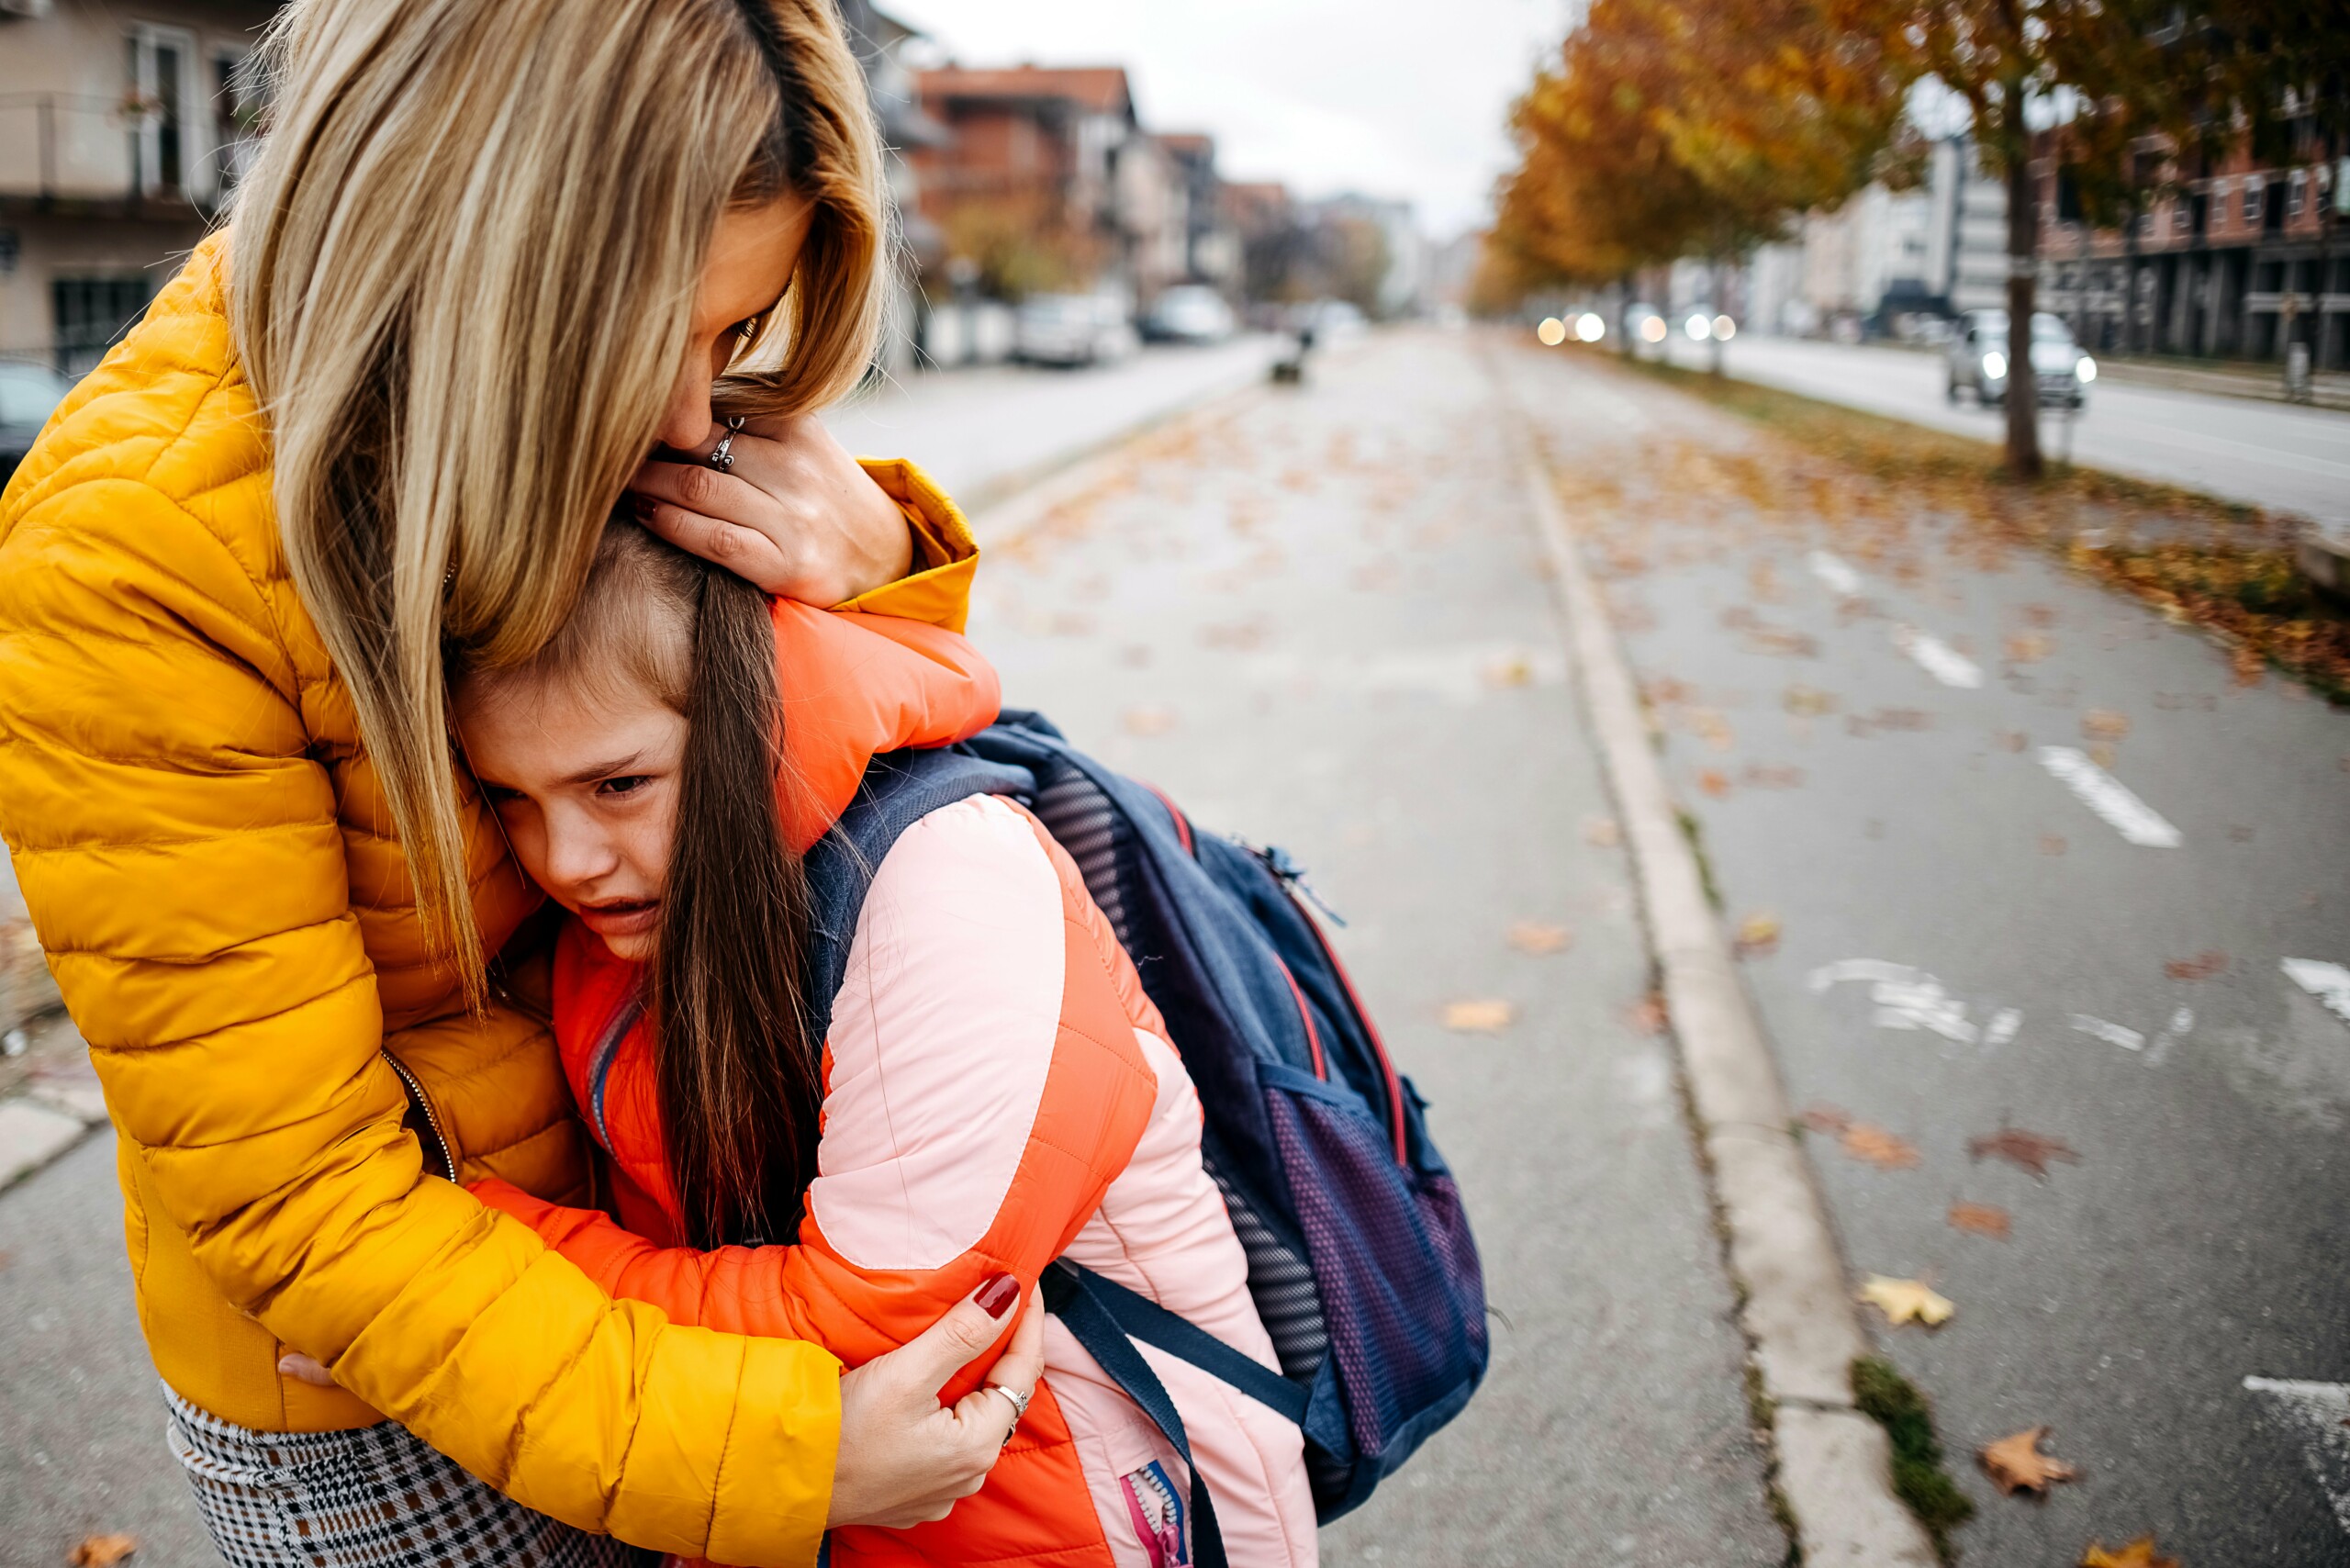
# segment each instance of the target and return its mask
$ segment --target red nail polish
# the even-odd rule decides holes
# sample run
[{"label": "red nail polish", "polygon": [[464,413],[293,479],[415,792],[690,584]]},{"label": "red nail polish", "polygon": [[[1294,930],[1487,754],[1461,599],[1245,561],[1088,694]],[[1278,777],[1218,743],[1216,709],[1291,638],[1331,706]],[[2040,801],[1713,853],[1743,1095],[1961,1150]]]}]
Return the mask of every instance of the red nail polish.
[{"label": "red nail polish", "polygon": [[998,1273],[983,1284],[976,1298],[978,1304],[991,1318],[1002,1319],[1019,1295],[1019,1282],[1011,1273]]}]

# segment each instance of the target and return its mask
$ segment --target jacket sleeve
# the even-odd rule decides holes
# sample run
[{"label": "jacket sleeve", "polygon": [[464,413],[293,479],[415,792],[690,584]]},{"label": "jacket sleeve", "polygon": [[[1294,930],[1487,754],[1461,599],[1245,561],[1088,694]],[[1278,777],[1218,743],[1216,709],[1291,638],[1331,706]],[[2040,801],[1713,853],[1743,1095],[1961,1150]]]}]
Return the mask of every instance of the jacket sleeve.
[{"label": "jacket sleeve", "polygon": [[202,1274],[284,1342],[324,1360],[345,1387],[521,1503],[578,1526],[662,1550],[750,1566],[811,1562],[826,1514],[838,1435],[837,1361],[817,1347],[677,1327],[641,1305],[613,1301],[533,1235],[423,1170],[401,1084],[381,1053],[385,1013],[354,913],[334,790],[312,744],[315,711],[348,699],[297,666],[290,586],[268,576],[174,496],[139,480],[98,478],[48,491],[11,520],[0,548],[0,812],[27,901],[72,1013],[89,1041],[128,1166],[186,1239]]},{"label": "jacket sleeve", "polygon": [[834,607],[931,623],[958,633],[965,629],[970,589],[979,556],[977,543],[960,509],[916,465],[902,459],[859,459],[867,475],[891,496],[906,517],[913,540],[913,569],[907,577]]},{"label": "jacket sleeve", "polygon": [[[1024,812],[992,799],[958,801],[919,821],[885,857],[868,893],[826,1047],[830,1068],[818,1170],[797,1246],[699,1251],[655,1246],[600,1215],[543,1203],[500,1182],[477,1186],[485,1201],[531,1223],[542,1238],[614,1294],[657,1305],[673,1321],[817,1339],[853,1366],[911,1339],[994,1271],[1010,1271],[1029,1285],[1086,1224],[1138,1143],[1158,1092],[1110,965],[1105,963],[1076,871]],[[992,1356],[973,1363],[944,1394],[957,1398],[982,1376]]]}]

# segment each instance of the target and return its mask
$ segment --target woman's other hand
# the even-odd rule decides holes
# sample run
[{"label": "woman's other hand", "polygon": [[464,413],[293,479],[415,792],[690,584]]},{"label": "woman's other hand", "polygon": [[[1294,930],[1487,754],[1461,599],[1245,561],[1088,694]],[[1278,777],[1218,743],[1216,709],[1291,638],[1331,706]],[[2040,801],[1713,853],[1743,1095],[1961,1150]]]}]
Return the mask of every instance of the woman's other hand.
[{"label": "woman's other hand", "polygon": [[[1013,1305],[1018,1285],[1010,1275],[999,1274],[908,1344],[843,1375],[840,1438],[828,1528],[859,1525],[901,1529],[946,1518],[956,1502],[979,1489],[1015,1424],[1012,1401],[985,1385],[948,1407],[939,1405],[938,1392],[953,1376],[986,1352],[1004,1333],[1003,1315]],[[1033,1393],[1042,1371],[1043,1318],[1032,1294],[1021,1309],[1010,1343],[988,1373],[987,1383],[1001,1383],[1024,1396]]]},{"label": "woman's other hand", "polygon": [[669,542],[736,573],[770,594],[821,607],[839,603],[905,577],[912,560],[912,539],[905,516],[813,414],[756,422],[736,434],[729,450],[734,460],[731,473],[711,467],[705,460],[726,432],[715,424],[698,452],[645,462],[630,485],[647,527]]}]

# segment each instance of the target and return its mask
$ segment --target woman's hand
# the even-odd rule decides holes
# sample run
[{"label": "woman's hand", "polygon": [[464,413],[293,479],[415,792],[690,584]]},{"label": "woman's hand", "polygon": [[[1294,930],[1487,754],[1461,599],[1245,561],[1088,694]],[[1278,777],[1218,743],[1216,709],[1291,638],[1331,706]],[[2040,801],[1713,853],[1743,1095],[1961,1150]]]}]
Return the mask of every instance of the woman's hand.
[{"label": "woman's hand", "polygon": [[731,473],[713,469],[704,460],[726,431],[715,424],[699,450],[678,459],[657,458],[643,465],[631,485],[647,527],[668,541],[733,572],[769,593],[822,608],[902,578],[912,563],[912,539],[904,515],[813,414],[752,424],[735,435],[729,453],[735,460]]},{"label": "woman's hand", "polygon": [[[1013,1305],[1018,1285],[1010,1275],[998,1275],[910,1343],[843,1375],[841,1389],[842,1420],[828,1529],[857,1524],[899,1529],[946,1518],[956,1502],[979,1489],[1015,1423],[1012,1400],[984,1385],[948,1408],[939,1405],[938,1392],[955,1374],[987,1351],[1004,1333],[1003,1313]],[[1006,1348],[986,1380],[1025,1394],[1033,1393],[1042,1370],[1043,1317],[1030,1294]]]}]

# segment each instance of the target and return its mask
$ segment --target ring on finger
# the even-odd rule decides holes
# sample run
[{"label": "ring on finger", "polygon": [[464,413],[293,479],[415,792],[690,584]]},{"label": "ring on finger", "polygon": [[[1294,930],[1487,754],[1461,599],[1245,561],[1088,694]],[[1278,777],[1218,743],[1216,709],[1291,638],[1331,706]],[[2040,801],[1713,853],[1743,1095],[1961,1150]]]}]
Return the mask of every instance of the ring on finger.
[{"label": "ring on finger", "polygon": [[1010,1402],[1014,1413],[1011,1428],[1007,1430],[1004,1441],[1006,1446],[1017,1430],[1033,1397],[1033,1391],[1024,1394],[1002,1383],[990,1383],[984,1385],[987,1390],[1001,1394]]},{"label": "ring on finger", "polygon": [[728,419],[726,432],[706,459],[709,466],[720,472],[731,472],[734,460],[730,449],[733,439],[742,430],[746,421],[741,415]]}]

